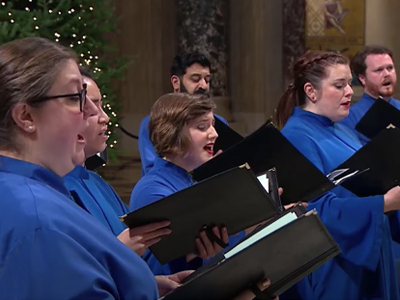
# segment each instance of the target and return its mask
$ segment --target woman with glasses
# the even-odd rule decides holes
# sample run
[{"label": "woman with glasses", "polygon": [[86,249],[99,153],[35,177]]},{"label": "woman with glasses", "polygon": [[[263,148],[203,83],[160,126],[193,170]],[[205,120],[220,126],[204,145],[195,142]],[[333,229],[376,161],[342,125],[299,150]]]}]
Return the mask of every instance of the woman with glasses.
[{"label": "woman with glasses", "polygon": [[[99,222],[76,204],[66,188],[61,177],[71,171],[77,163],[83,160],[85,140],[81,133],[86,129],[88,117],[98,114],[98,110],[92,102],[86,98],[86,93],[76,61],[76,56],[68,49],[42,38],[27,38],[0,45],[0,192],[0,299],[157,299],[159,291],[163,294],[176,287],[178,283],[188,272],[156,279],[139,256],[119,241]],[[245,290],[238,299],[252,299],[254,294]],[[259,283],[259,289],[265,289],[268,284],[264,281]]]}]

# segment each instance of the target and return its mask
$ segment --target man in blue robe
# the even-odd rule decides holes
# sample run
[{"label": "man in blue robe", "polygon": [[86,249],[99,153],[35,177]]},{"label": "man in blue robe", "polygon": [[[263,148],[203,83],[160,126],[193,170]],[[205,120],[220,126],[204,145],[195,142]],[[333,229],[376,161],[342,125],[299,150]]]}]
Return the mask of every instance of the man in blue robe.
[{"label": "man in blue robe", "polygon": [[[353,72],[363,87],[364,93],[362,97],[358,102],[351,106],[348,117],[344,118],[341,122],[352,130],[358,137],[364,146],[370,139],[354,129],[357,124],[374,103],[375,100],[380,96],[390,104],[400,110],[400,101],[393,97],[397,81],[397,77],[395,67],[393,61],[393,54],[391,50],[382,46],[366,46],[356,54],[351,63],[351,67]],[[393,242],[393,247],[394,257],[400,262],[400,243]],[[400,238],[400,232],[392,234],[398,234]],[[400,275],[400,267],[399,272]]]},{"label": "man in blue robe", "polygon": [[374,103],[375,100],[380,96],[390,104],[400,110],[400,101],[393,98],[393,95],[396,87],[397,79],[396,72],[393,61],[393,54],[391,50],[382,46],[366,46],[356,54],[351,63],[351,68],[358,81],[362,84],[364,92],[363,96],[358,102],[351,106],[349,115],[340,122],[353,130],[361,141],[364,146],[370,139],[355,130],[355,126],[366,113]]},{"label": "man in blue robe", "polygon": [[[173,61],[171,68],[171,82],[174,92],[185,92],[191,94],[197,94],[209,96],[210,84],[211,76],[210,71],[211,65],[209,60],[204,54],[196,53],[183,53],[176,56]],[[142,121],[140,125],[138,137],[138,145],[142,168],[142,177],[150,171],[154,164],[154,161],[157,155],[150,139],[148,126],[149,120],[149,116],[146,116]],[[228,124],[226,120],[219,116],[214,115],[226,124]]]}]

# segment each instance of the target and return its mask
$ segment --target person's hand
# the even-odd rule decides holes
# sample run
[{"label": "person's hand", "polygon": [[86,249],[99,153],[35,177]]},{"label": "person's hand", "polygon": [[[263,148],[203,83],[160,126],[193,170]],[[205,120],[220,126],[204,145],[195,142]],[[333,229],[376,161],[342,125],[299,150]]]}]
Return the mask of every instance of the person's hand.
[{"label": "person's hand", "polygon": [[184,271],[173,274],[172,275],[164,276],[161,275],[155,276],[156,281],[158,290],[160,297],[161,297],[165,295],[179,286],[181,281],[194,272],[193,270],[188,270],[190,271]]},{"label": "person's hand", "polygon": [[[215,255],[224,249],[215,242],[211,242],[207,236],[206,232],[204,230],[200,232],[200,237],[195,239],[195,241],[197,248],[197,253],[187,254],[187,263],[196,257],[199,257],[203,259],[207,259]],[[225,243],[228,243],[228,238],[229,240],[227,229],[226,227],[221,228],[221,230],[215,225],[212,229],[215,235]]]},{"label": "person's hand", "polygon": [[[299,203],[292,203],[284,206],[285,210],[289,209],[293,207]],[[301,202],[301,205],[305,207],[308,207],[308,203],[306,202]]]},{"label": "person's hand", "polygon": [[384,212],[386,212],[400,209],[400,186],[395,186],[387,192],[384,196]]},{"label": "person's hand", "polygon": [[171,223],[168,221],[162,221],[130,229],[125,229],[117,238],[123,243],[138,254],[140,256],[144,254],[148,247],[160,241],[162,236],[170,234],[171,230],[167,226]]},{"label": "person's hand", "polygon": [[[231,300],[250,300],[254,299],[257,295],[250,289],[246,289],[238,295]],[[257,287],[260,291],[261,292],[265,290],[270,286],[270,281],[267,279],[265,279],[257,283]],[[276,297],[272,300],[277,300],[280,298]]]}]

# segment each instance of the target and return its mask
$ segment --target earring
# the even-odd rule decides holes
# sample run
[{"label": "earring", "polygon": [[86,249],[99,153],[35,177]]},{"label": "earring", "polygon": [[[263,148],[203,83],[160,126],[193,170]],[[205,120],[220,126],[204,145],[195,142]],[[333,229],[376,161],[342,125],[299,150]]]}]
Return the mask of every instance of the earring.
[{"label": "earring", "polygon": [[31,131],[30,132],[34,130],[34,126],[30,125],[29,125],[27,129],[29,130],[27,131]]}]

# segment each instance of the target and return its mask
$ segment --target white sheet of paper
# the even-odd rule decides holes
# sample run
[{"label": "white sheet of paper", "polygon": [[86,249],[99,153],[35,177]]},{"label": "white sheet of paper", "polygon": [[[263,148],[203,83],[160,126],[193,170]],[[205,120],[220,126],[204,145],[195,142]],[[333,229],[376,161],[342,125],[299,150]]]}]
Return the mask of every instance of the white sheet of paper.
[{"label": "white sheet of paper", "polygon": [[267,174],[264,174],[257,177],[257,178],[267,192],[269,193],[269,180],[267,176],[265,175]]},{"label": "white sheet of paper", "polygon": [[225,258],[227,259],[238,253],[248,247],[252,244],[258,241],[264,237],[269,235],[280,228],[284,226],[297,219],[297,214],[293,212],[289,212],[291,213],[288,213],[271,224],[258,232],[251,237],[242,242],[224,254]]}]

